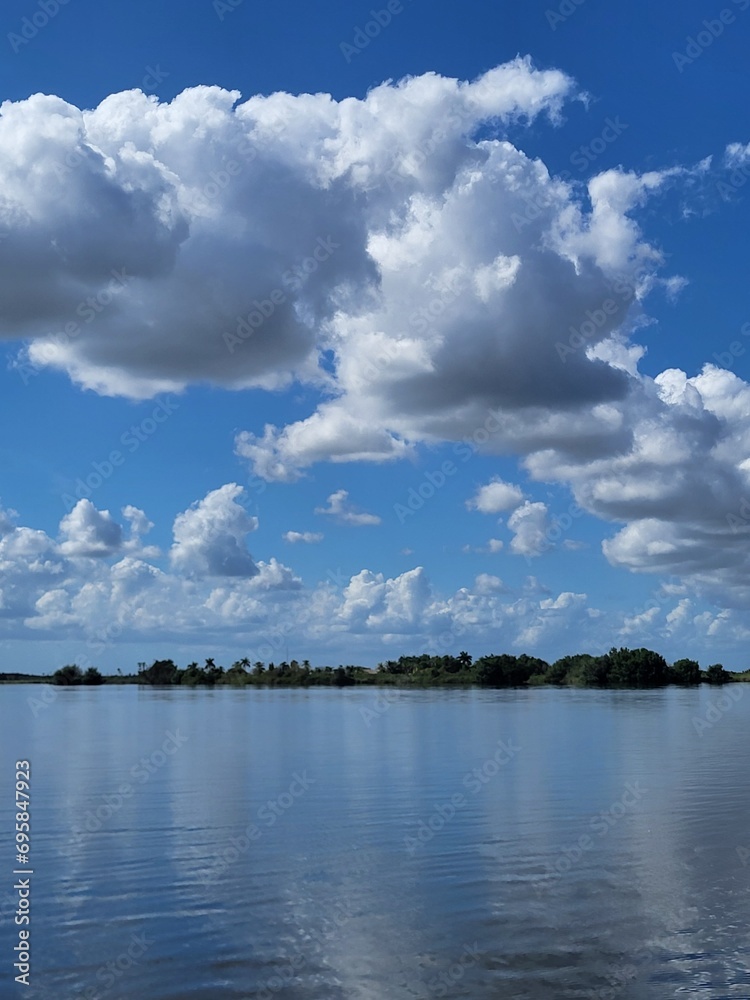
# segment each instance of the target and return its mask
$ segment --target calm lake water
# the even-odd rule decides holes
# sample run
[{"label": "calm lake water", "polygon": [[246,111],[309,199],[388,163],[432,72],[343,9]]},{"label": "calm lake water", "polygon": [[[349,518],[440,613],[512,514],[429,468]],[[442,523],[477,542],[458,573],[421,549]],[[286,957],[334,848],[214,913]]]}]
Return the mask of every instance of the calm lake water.
[{"label": "calm lake water", "polygon": [[[750,686],[635,692],[541,690],[386,692],[387,702],[374,689],[265,691],[143,690],[132,687],[63,690],[46,706],[39,686],[0,687],[2,768],[0,881],[3,997],[172,1000],[295,998],[302,1000],[394,1000],[435,997],[516,1000],[584,998],[750,998]],[[15,760],[32,761],[32,986],[13,983],[13,794]]]}]

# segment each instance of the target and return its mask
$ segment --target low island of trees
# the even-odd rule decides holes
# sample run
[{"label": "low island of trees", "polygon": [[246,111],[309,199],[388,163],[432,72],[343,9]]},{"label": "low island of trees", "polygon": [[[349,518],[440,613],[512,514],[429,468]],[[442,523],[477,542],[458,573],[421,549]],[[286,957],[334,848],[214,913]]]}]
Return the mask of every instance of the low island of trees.
[{"label": "low island of trees", "polygon": [[226,669],[209,656],[201,667],[196,661],[181,669],[172,659],[155,660],[150,666],[140,662],[137,674],[104,677],[94,666],[85,671],[74,665],[65,666],[53,675],[52,682],[59,685],[79,685],[109,683],[133,683],[155,686],[259,686],[268,687],[383,685],[415,687],[474,686],[493,688],[555,686],[609,688],[655,688],[670,685],[691,686],[703,683],[718,684],[750,679],[750,674],[731,674],[719,663],[702,670],[698,662],[692,659],[679,659],[670,665],[660,654],[645,648],[632,649],[620,647],[598,656],[585,653],[565,656],[551,663],[529,655],[493,654],[474,659],[465,650],[457,655],[434,656],[426,653],[383,662],[374,670],[360,666],[312,667],[309,660],[274,663],[252,662],[247,658],[240,659]]},{"label": "low island of trees", "polygon": [[50,676],[0,673],[0,683],[50,682],[59,686],[77,686],[111,684],[196,687],[229,686],[291,687],[312,686],[344,687],[358,685],[400,686],[407,687],[477,686],[491,688],[558,686],[585,688],[656,688],[671,685],[688,686],[750,681],[750,672],[730,673],[718,662],[703,669],[695,659],[682,658],[670,664],[658,653],[645,648],[630,649],[622,646],[600,656],[583,653],[565,656],[551,663],[530,655],[494,654],[484,655],[475,660],[465,650],[456,655],[409,655],[380,663],[376,669],[350,665],[312,667],[309,661],[251,662],[249,658],[239,659],[226,669],[209,656],[201,666],[195,661],[182,668],[170,659],[156,660],[149,666],[143,661],[134,674],[103,675],[94,665],[84,669],[74,664],[63,666]]}]

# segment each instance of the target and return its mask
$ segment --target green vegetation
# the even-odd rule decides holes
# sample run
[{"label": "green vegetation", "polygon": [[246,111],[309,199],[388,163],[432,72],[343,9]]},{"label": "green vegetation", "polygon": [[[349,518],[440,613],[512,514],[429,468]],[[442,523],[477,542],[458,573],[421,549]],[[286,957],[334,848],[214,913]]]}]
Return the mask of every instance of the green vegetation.
[{"label": "green vegetation", "polygon": [[707,668],[704,679],[709,683],[714,684],[723,684],[729,682],[733,679],[731,674],[725,670],[721,664],[713,664]]},{"label": "green vegetation", "polygon": [[670,667],[661,655],[647,649],[612,648],[609,653],[599,656],[581,654],[564,657],[552,664],[528,655],[486,655],[475,661],[466,651],[454,656],[404,656],[381,663],[376,671],[357,666],[312,668],[308,660],[266,664],[242,658],[225,671],[209,657],[203,667],[193,662],[182,670],[171,660],[157,660],[148,668],[141,664],[138,682],[153,685],[309,686],[392,685],[422,687],[475,685],[494,688],[548,685],[611,688],[654,688],[670,684],[695,685],[703,681],[719,685],[735,678],[717,664],[702,672],[696,660],[680,659]]},{"label": "green vegetation", "polygon": [[148,669],[141,663],[137,677],[139,683],[155,685],[210,686],[218,685],[235,686],[261,685],[266,686],[298,686],[319,685],[343,687],[365,682],[376,676],[365,668],[352,666],[335,668],[327,667],[314,669],[306,659],[302,664],[295,660],[276,665],[272,662],[267,666],[258,660],[254,665],[246,658],[235,662],[228,670],[216,665],[213,658],[206,658],[203,668],[194,661],[182,670],[171,660],[156,660]]},{"label": "green vegetation", "polygon": [[157,686],[255,686],[272,687],[380,685],[412,687],[473,686],[496,688],[551,686],[614,688],[655,688],[670,685],[690,686],[702,683],[717,684],[750,680],[750,671],[732,674],[716,663],[703,670],[695,659],[679,659],[670,666],[660,654],[645,648],[632,649],[621,647],[599,656],[584,653],[565,656],[551,664],[539,658],[526,655],[494,654],[474,659],[464,650],[456,656],[415,655],[382,662],[375,671],[361,666],[311,667],[308,660],[266,664],[243,657],[226,670],[209,657],[202,666],[193,661],[182,669],[170,659],[157,660],[147,667],[145,662],[138,664],[138,674],[103,676],[95,666],[84,670],[75,665],[66,665],[49,677],[0,673],[0,683],[51,681],[55,685],[69,686],[130,683]]},{"label": "green vegetation", "polygon": [[104,683],[105,679],[96,667],[90,667],[84,672],[78,665],[66,665],[54,673],[52,677],[52,682],[57,685],[64,686],[87,685],[99,685]]}]

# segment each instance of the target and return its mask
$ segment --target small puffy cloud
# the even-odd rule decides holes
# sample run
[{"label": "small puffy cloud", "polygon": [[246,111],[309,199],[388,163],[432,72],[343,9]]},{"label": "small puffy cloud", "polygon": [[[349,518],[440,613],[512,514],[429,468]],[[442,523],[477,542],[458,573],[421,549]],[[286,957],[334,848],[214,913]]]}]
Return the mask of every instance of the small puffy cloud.
[{"label": "small puffy cloud", "polygon": [[646,637],[653,635],[657,621],[662,617],[663,613],[662,609],[656,605],[637,614],[626,616],[618,633],[624,637],[628,637],[637,636],[639,642],[645,641]]},{"label": "small puffy cloud", "polygon": [[177,516],[173,526],[174,542],[170,554],[172,565],[180,572],[192,576],[255,577],[259,572],[245,544],[246,536],[257,528],[257,519],[249,515],[239,501],[244,495],[243,487],[231,482],[209,493],[205,498],[192,504],[190,508]]},{"label": "small puffy cloud", "polygon": [[349,415],[336,406],[323,404],[311,417],[280,430],[272,425],[265,425],[263,436],[257,436],[246,430],[238,434],[235,443],[236,454],[250,462],[256,475],[268,481],[293,482],[301,478],[303,468],[324,460],[334,462],[364,461],[377,463],[393,461],[409,456],[413,450],[404,442],[389,432],[357,417]]},{"label": "small puffy cloud", "polygon": [[563,592],[556,598],[545,599],[540,602],[540,609],[547,611],[565,611],[571,608],[582,608],[586,606],[587,598],[587,594],[578,594],[570,592]]},{"label": "small puffy cloud", "polygon": [[130,526],[130,536],[123,546],[123,550],[132,555],[137,555],[146,559],[158,558],[161,554],[160,548],[153,546],[142,546],[142,536],[147,534],[155,525],[148,519],[143,511],[132,505],[126,505],[122,510],[123,516]]},{"label": "small puffy cloud", "polygon": [[126,505],[122,510],[123,517],[129,522],[132,536],[140,537],[148,533],[155,525],[148,519],[143,511],[132,505]]},{"label": "small puffy cloud", "polygon": [[523,490],[517,485],[505,482],[496,476],[491,482],[480,487],[473,498],[466,502],[467,508],[487,514],[497,514],[517,507],[524,499]]},{"label": "small puffy cloud", "polygon": [[551,547],[546,534],[550,526],[547,506],[542,502],[531,502],[527,500],[512,513],[508,520],[508,528],[512,531],[514,536],[510,543],[510,549],[514,554],[521,555],[531,558],[538,556]]},{"label": "small puffy cloud", "polygon": [[108,510],[99,511],[89,499],[81,499],[75,506],[60,522],[60,531],[61,535],[60,552],[67,557],[86,557],[93,558],[110,556],[119,551],[123,544],[123,534],[121,526],[113,520]]},{"label": "small puffy cloud", "polygon": [[478,575],[475,580],[474,589],[477,594],[483,595],[503,592],[506,589],[501,579],[494,575],[483,573]]},{"label": "small puffy cloud", "polygon": [[254,590],[273,591],[296,591],[302,587],[302,581],[290,568],[279,562],[273,556],[267,564],[261,560],[258,564],[258,574],[251,580],[250,585]]},{"label": "small puffy cloud", "polygon": [[490,538],[486,546],[476,546],[469,544],[462,545],[462,552],[468,554],[476,553],[479,554],[496,554],[504,549],[504,543],[501,539]]},{"label": "small puffy cloud", "polygon": [[301,543],[310,544],[314,544],[322,541],[324,536],[322,533],[310,532],[300,532],[292,530],[283,533],[282,538],[289,543],[294,544]]},{"label": "small puffy cloud", "polygon": [[341,489],[331,494],[327,500],[328,507],[319,507],[314,510],[316,514],[331,516],[341,523],[356,526],[369,526],[381,524],[381,518],[377,515],[360,511],[350,504],[348,491]]},{"label": "small puffy cloud", "polygon": [[580,540],[566,539],[562,543],[563,548],[568,551],[579,551],[588,548],[588,544]]},{"label": "small puffy cloud", "polygon": [[396,634],[412,631],[415,626],[423,628],[423,616],[433,598],[432,589],[423,568],[419,567],[387,580],[383,574],[365,570],[352,577],[343,594],[343,602],[338,611],[338,618],[354,630],[375,630],[384,633]]}]

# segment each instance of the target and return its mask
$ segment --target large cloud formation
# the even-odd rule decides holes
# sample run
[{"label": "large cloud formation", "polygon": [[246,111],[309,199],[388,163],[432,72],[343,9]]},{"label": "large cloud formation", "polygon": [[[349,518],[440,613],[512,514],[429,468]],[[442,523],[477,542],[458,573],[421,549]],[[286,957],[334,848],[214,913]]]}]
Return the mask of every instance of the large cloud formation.
[{"label": "large cloud formation", "polygon": [[[240,94],[213,87],[192,87],[166,105],[137,91],[112,95],[93,111],[81,111],[50,95],[2,105],[0,122],[0,293],[4,301],[0,336],[25,340],[29,363],[63,369],[78,383],[99,392],[141,398],[201,381],[232,388],[279,389],[297,380],[320,388],[322,402],[305,420],[240,432],[236,449],[264,479],[292,482],[316,461],[390,461],[409,455],[418,443],[471,439],[492,418],[494,431],[482,448],[521,454],[532,477],[568,484],[585,510],[625,525],[604,549],[615,565],[687,575],[708,592],[729,588],[737,602],[750,597],[750,558],[736,541],[748,537],[750,478],[747,384],[711,364],[694,378],[672,369],[651,380],[637,370],[641,351],[631,340],[649,291],[679,289],[680,278],[660,276],[663,254],[642,234],[635,216],[645,201],[692,171],[678,168],[641,174],[609,169],[579,186],[563,182],[507,139],[540,114],[558,123],[565,102],[583,97],[570,77],[519,58],[468,83],[429,74],[375,87],[362,99],[279,93],[240,101]],[[114,545],[114,530],[88,511],[70,523],[69,549]],[[515,515],[515,550],[526,553],[543,527],[540,510]],[[736,142],[725,154],[725,169],[738,170],[748,159],[748,147]],[[211,568],[210,548],[186,551],[185,559],[199,569]],[[239,575],[252,576],[251,563],[235,553],[226,562]]]},{"label": "large cloud formation", "polygon": [[452,594],[439,594],[420,565],[391,578],[366,568],[333,584],[330,580],[306,586],[293,570],[274,559],[255,562],[244,545],[245,534],[255,525],[243,509],[244,491],[231,483],[213,491],[174,518],[174,542],[168,568],[158,568],[159,552],[139,545],[139,534],[152,526],[143,511],[126,505],[121,516],[132,525],[129,539],[115,517],[83,499],[61,522],[58,539],[17,523],[17,514],[0,509],[0,642],[33,636],[71,643],[75,659],[108,666],[144,641],[193,644],[265,661],[282,659],[288,644],[319,662],[338,662],[344,645],[350,655],[372,662],[408,651],[456,652],[470,642],[473,649],[523,649],[554,656],[575,637],[575,645],[607,649],[614,636],[651,635],[661,648],[698,648],[702,635],[730,643],[749,634],[743,617],[729,612],[712,613],[698,608],[681,587],[662,587],[657,600],[631,614],[600,612],[585,595],[566,592],[553,595],[533,578],[514,591],[486,572]]},{"label": "large cloud formation", "polygon": [[[131,667],[144,642],[206,648],[213,655],[279,661],[289,648],[320,663],[339,663],[344,647],[352,660],[373,663],[406,652],[454,653],[467,645],[475,652],[509,649],[532,651],[551,658],[574,648],[605,650],[615,641],[650,643],[674,657],[690,652],[715,659],[718,649],[733,651],[750,636],[748,614],[733,609],[711,610],[700,605],[682,583],[663,583],[641,608],[604,612],[584,593],[552,593],[531,576],[514,589],[486,572],[452,593],[439,593],[421,565],[393,577],[365,568],[348,577],[305,584],[293,570],[273,557],[255,561],[245,546],[245,536],[256,524],[244,509],[245,494],[231,482],[211,492],[174,517],[174,542],[167,565],[156,548],[143,546],[139,538],[153,526],[143,511],[128,504],[120,514],[131,525],[128,538],[117,518],[84,499],[61,521],[58,538],[18,523],[16,512],[0,509],[0,641],[6,643],[27,637],[64,643],[78,663]],[[521,523],[515,526],[518,553],[535,550],[536,540],[525,524],[529,502],[517,509]]]},{"label": "large cloud formation", "polygon": [[[319,359],[328,328],[339,312],[353,320],[381,296],[381,277],[371,243],[378,233],[389,233],[393,214],[406,209],[416,188],[440,198],[463,171],[481,167],[491,152],[465,139],[482,121],[557,112],[573,83],[559,71],[537,72],[528,61],[515,61],[467,85],[431,74],[373,90],[365,100],[333,101],[329,96],[276,94],[239,103],[240,94],[213,87],[190,88],[166,105],[136,90],[112,95],[93,111],[81,111],[58,98],[42,95],[3,104],[0,120],[0,224],[6,237],[0,246],[0,291],[5,305],[1,328],[4,336],[32,338],[30,360],[66,369],[76,381],[105,393],[145,396],[202,378],[221,385],[278,387],[295,377],[326,381]],[[408,166],[446,118],[453,122],[426,165]]]}]

